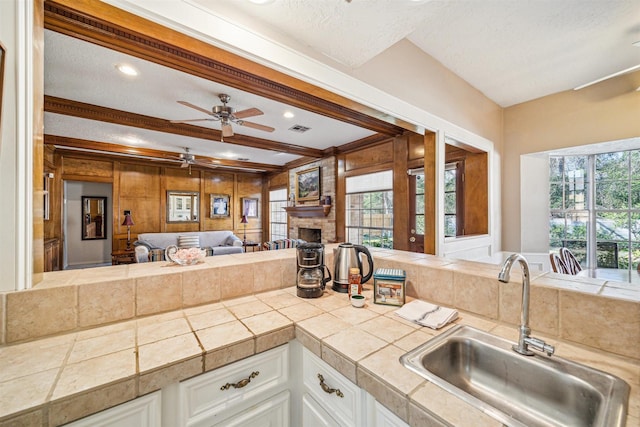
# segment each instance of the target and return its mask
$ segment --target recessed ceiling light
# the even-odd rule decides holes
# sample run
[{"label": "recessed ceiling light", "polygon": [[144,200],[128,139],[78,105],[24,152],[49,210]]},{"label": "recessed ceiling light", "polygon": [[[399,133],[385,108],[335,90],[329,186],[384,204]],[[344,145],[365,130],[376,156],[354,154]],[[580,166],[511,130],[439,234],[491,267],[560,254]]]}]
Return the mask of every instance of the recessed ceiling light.
[{"label": "recessed ceiling light", "polygon": [[294,113],[290,111],[286,111],[285,113],[284,111],[283,117],[287,118],[291,118],[295,117]]},{"label": "recessed ceiling light", "polygon": [[120,72],[126,75],[131,76],[136,76],[138,75],[138,71],[132,66],[127,64],[117,64],[116,67]]},{"label": "recessed ceiling light", "polygon": [[249,2],[259,5],[263,5],[268,4],[273,2],[275,0],[249,0]]}]

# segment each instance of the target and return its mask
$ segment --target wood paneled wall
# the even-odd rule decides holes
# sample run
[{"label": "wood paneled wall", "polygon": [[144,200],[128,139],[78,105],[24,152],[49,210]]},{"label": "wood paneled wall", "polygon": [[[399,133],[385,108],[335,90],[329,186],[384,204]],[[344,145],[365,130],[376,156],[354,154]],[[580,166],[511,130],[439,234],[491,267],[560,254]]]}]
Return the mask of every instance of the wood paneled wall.
[{"label": "wood paneled wall", "polygon": [[[247,228],[247,240],[262,241],[263,194],[262,196],[263,180],[261,174],[198,169],[193,167],[189,175],[189,169],[162,165],[154,165],[147,161],[123,161],[111,159],[103,156],[63,151],[49,154],[47,165],[55,175],[51,185],[51,219],[45,222],[45,235],[49,238],[63,238],[62,217],[63,180],[113,183],[113,189],[113,247],[118,250],[126,245],[126,227],[121,225],[124,219],[124,210],[130,210],[135,225],[130,228],[133,241],[139,233],[150,232],[171,232],[209,230],[233,230],[236,235],[242,237],[244,227],[240,224],[241,214],[241,198],[247,197],[260,199],[258,218],[251,218]],[[166,195],[168,190],[189,191],[200,192],[199,221],[192,223],[166,223]],[[222,218],[210,218],[210,194],[228,194],[230,198],[230,216]]]}]

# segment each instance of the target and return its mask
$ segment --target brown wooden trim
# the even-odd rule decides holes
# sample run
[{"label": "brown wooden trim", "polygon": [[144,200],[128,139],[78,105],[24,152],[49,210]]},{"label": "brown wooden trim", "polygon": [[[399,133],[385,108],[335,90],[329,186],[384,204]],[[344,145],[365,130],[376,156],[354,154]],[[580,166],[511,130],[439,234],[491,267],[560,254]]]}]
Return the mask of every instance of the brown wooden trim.
[{"label": "brown wooden trim", "polygon": [[[51,135],[45,135],[45,144],[72,149],[90,150],[99,153],[90,153],[94,158],[96,154],[101,154],[113,161],[115,155],[124,155],[146,157],[150,157],[156,159],[161,162],[165,159],[167,165],[178,153],[173,153],[159,150],[122,146],[122,145]],[[277,172],[282,170],[283,167],[258,163],[246,162],[200,156],[196,158],[212,162],[212,168],[218,167],[222,168],[249,169],[253,169],[261,171],[270,171]],[[191,167],[196,168],[211,169],[203,166],[194,165]],[[175,162],[170,163],[177,167]],[[140,161],[145,161],[145,159],[140,159]]]},{"label": "brown wooden trim", "polygon": [[382,134],[375,134],[368,137],[363,138],[340,146],[336,148],[337,153],[332,154],[344,153],[348,153],[356,151],[389,141],[389,136]]},{"label": "brown wooden trim", "polygon": [[393,173],[393,217],[406,220],[393,221],[393,248],[400,250],[409,250],[410,245],[409,242],[410,235],[409,230],[410,217],[409,200],[409,181],[407,173],[407,166],[409,139],[411,137],[422,138],[421,136],[407,133],[401,137],[394,138],[393,143],[393,163],[392,167]]},{"label": "brown wooden trim", "polygon": [[394,162],[384,162],[386,163],[381,163],[374,165],[366,166],[348,170],[344,172],[344,177],[349,177],[368,174],[373,173],[384,171],[393,170],[394,168]]},{"label": "brown wooden trim", "polygon": [[61,180],[78,181],[96,182],[105,183],[113,183],[113,177],[101,177],[84,175],[68,174],[62,174]]},{"label": "brown wooden trim", "polygon": [[[221,131],[187,124],[172,123],[168,120],[128,112],[50,96],[45,96],[45,102],[44,107],[46,112],[61,114],[87,119],[156,131],[219,142],[221,138]],[[310,148],[263,139],[244,136],[236,133],[234,136],[225,138],[223,142],[250,147],[312,157],[320,157],[324,155],[322,150]]]},{"label": "brown wooden trim", "polygon": [[438,212],[436,209],[436,200],[437,196],[436,185],[437,180],[436,167],[437,162],[436,149],[436,142],[435,133],[429,133],[424,136],[424,173],[425,185],[424,194],[425,224],[424,245],[425,253],[435,255],[436,253],[436,228],[438,220]]},{"label": "brown wooden trim", "polygon": [[45,4],[45,28],[56,31],[147,60],[281,102],[391,136],[398,135],[405,129],[422,134],[424,129],[334,93],[218,48],[161,25],[95,0],[60,0],[56,2],[47,0]]}]

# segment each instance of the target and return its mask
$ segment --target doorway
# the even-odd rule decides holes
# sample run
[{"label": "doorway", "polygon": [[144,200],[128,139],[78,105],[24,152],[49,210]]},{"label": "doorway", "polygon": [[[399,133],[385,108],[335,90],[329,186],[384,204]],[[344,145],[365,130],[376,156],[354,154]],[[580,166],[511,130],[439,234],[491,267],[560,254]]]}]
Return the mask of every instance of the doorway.
[{"label": "doorway", "polygon": [[[69,181],[65,180],[63,186],[63,258],[63,269],[69,269],[86,268],[105,265],[111,265],[112,237],[112,222],[110,214],[106,215],[107,220],[101,225],[105,238],[97,239],[87,239],[83,234],[87,229],[86,210],[82,203],[83,198],[105,198],[104,213],[112,213],[112,184],[80,181]],[[92,218],[97,216],[92,214]]]}]

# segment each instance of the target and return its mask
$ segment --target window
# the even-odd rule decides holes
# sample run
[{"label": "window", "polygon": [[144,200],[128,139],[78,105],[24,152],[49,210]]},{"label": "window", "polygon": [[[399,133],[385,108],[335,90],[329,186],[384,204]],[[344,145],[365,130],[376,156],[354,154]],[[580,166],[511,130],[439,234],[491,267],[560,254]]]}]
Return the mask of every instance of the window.
[{"label": "window", "polygon": [[273,190],[269,192],[270,230],[270,240],[287,239],[287,214],[284,209],[287,205],[287,191],[284,187],[283,189]]},{"label": "window", "polygon": [[582,156],[550,156],[550,246],[552,251],[564,246],[572,250],[583,267],[614,268],[636,268],[640,259],[640,150],[614,152]]},{"label": "window", "polygon": [[464,234],[463,227],[461,223],[462,216],[458,214],[462,211],[461,206],[463,198],[462,193],[462,187],[461,182],[463,174],[463,162],[459,161],[445,164],[444,179],[444,197],[445,237],[453,237]]},{"label": "window", "polygon": [[373,247],[393,248],[393,176],[391,171],[374,173],[346,178],[346,226],[347,240],[352,243]]}]

